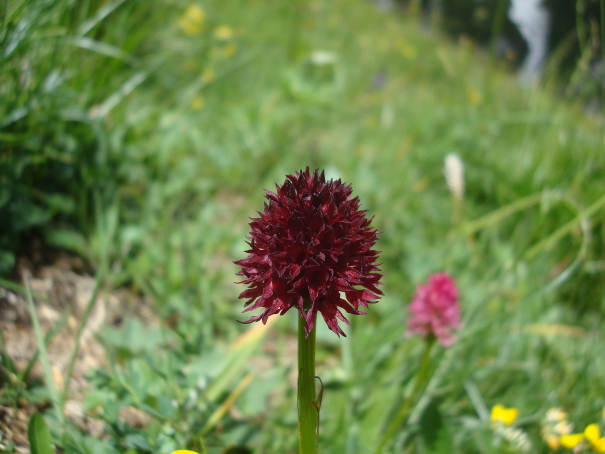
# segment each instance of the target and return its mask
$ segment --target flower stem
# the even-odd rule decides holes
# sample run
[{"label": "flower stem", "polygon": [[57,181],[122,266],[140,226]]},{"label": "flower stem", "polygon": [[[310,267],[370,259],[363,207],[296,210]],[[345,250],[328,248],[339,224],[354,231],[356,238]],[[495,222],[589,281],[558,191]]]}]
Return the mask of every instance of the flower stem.
[{"label": "flower stem", "polygon": [[392,421],[388,428],[383,435],[374,454],[380,454],[386,444],[395,434],[407,417],[411,407],[412,403],[416,401],[419,393],[424,385],[427,381],[428,377],[430,361],[430,351],[435,342],[435,337],[430,337],[426,339],[424,352],[418,375],[417,373],[412,393],[408,396],[400,410]]},{"label": "flower stem", "polygon": [[304,318],[299,316],[298,331],[298,366],[299,370],[298,387],[298,412],[299,454],[317,454],[318,410],[315,400],[316,398],[315,385],[315,348],[316,330],[314,327],[306,338],[305,323]]}]

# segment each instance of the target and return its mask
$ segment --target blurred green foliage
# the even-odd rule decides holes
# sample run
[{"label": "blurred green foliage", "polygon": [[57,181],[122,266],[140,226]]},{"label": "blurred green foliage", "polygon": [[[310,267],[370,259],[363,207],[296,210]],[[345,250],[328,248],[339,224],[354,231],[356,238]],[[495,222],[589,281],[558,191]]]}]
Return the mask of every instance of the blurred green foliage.
[{"label": "blurred green foliage", "polygon": [[[285,175],[310,165],[351,184],[380,231],[385,297],[363,317],[354,317],[347,339],[336,339],[320,321],[318,366],[325,388],[321,419],[320,451],[349,454],[370,452],[412,382],[422,349],[421,340],[405,337],[405,309],[415,285],[433,271],[447,270],[456,278],[461,291],[464,319],[459,342],[450,349],[434,351],[432,380],[391,449],[405,441],[410,452],[498,453],[484,409],[497,403],[520,408],[522,425],[542,453],[538,422],[547,408],[564,405],[579,426],[593,421],[605,402],[605,364],[602,359],[605,294],[603,117],[586,115],[581,101],[557,99],[550,87],[519,88],[514,77],[487,61],[470,40],[453,44],[426,32],[412,20],[376,11],[370,3],[346,1],[210,0],[191,4],[179,1],[9,1],[3,10],[0,55],[0,192],[2,271],[10,270],[18,242],[34,227],[51,244],[74,249],[95,264],[108,254],[107,288],[123,286],[151,301],[161,326],[146,326],[130,318],[134,308],[125,304],[123,327],[107,327],[101,335],[111,364],[90,374],[91,390],[84,398],[86,415],[103,420],[105,438],[94,437],[69,422],[63,427],[49,412],[45,415],[56,439],[69,453],[170,452],[178,447],[208,452],[294,452],[296,444],[294,314],[281,318],[266,332],[243,345],[236,340],[248,330],[234,321],[241,318],[233,261],[244,256],[248,217],[262,209],[263,189],[283,182]],[[466,188],[459,218],[443,175],[443,158],[453,151],[463,158]],[[102,216],[94,215],[94,193],[107,210],[120,207],[115,239],[102,241]],[[138,428],[118,416],[128,406],[147,414],[151,422]],[[48,395],[30,383],[29,399]]]},{"label": "blurred green foliage", "polygon": [[[91,229],[91,201],[93,188],[101,188],[109,194],[116,191],[119,176],[113,173],[117,151],[112,145],[106,116],[117,103],[145,79],[144,65],[141,60],[145,53],[144,46],[153,41],[142,30],[158,21],[154,8],[148,2],[100,1],[11,1],[4,3],[0,36],[0,95],[2,99],[0,106],[0,215],[4,221],[0,229],[0,272],[5,273],[11,269],[15,250],[26,234],[35,228],[44,230],[58,224],[86,231]],[[75,243],[66,238],[67,246],[74,247]]]}]

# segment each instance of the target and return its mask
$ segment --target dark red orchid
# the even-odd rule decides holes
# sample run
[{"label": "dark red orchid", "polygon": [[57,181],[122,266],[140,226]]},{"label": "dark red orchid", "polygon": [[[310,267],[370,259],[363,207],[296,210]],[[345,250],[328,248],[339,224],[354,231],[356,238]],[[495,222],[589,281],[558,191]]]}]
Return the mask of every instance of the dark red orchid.
[{"label": "dark red orchid", "polygon": [[263,307],[263,312],[242,323],[249,323],[261,320],[266,323],[269,316],[276,314],[282,315],[295,306],[304,320],[307,336],[315,326],[316,314],[320,312],[329,328],[338,335],[345,335],[337,320],[349,324],[340,309],[351,314],[366,314],[359,310],[360,305],[367,309],[369,303],[375,303],[382,293],[377,287],[382,276],[376,262],[378,251],[372,250],[377,238],[376,230],[369,227],[371,220],[365,217],[366,211],[359,210],[359,198],[351,198],[351,186],[335,180],[326,181],[323,170],[320,175],[316,169],[311,175],[308,167],[304,170],[288,176],[281,187],[276,185],[276,193],[265,191],[268,200],[258,218],[251,218],[248,257],[235,263],[243,268],[237,275],[244,277],[243,283],[250,286],[238,297],[247,299],[244,312]]}]

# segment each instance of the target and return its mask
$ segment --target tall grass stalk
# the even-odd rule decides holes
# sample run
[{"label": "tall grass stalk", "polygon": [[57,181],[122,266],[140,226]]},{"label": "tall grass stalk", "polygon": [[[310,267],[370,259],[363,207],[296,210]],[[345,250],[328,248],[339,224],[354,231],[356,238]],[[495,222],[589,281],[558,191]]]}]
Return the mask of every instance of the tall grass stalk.
[{"label": "tall grass stalk", "polygon": [[[63,327],[72,313],[72,309],[68,309],[64,311],[59,320],[46,334],[44,340],[45,345],[48,346],[56,335]],[[38,348],[31,359],[29,361],[26,366],[18,375],[19,380],[23,382],[26,380],[29,374],[35,363],[39,357],[40,353],[40,349]]]},{"label": "tall grass stalk", "polygon": [[[564,236],[568,234],[579,225],[584,226],[587,219],[593,216],[605,206],[605,194],[584,210],[579,213],[576,217],[559,228],[554,232],[544,238],[526,252],[526,257],[531,259],[539,252],[544,249],[550,247]],[[589,230],[584,227],[583,230],[588,235],[590,234]]]},{"label": "tall grass stalk", "polygon": [[56,388],[46,346],[45,340],[42,332],[29,285],[28,278],[24,275],[24,285],[29,309],[31,316],[38,349],[44,372],[45,383],[49,393],[58,420],[63,430],[65,429],[65,419],[63,411],[63,400]]},{"label": "tall grass stalk", "polygon": [[[486,227],[500,222],[507,217],[512,215],[520,211],[531,207],[541,202],[544,198],[544,193],[541,192],[518,199],[483,216],[476,220],[470,221],[463,225],[463,230],[467,235],[471,235],[480,230]],[[562,194],[558,192],[550,193],[550,195],[553,199],[562,197]]]}]

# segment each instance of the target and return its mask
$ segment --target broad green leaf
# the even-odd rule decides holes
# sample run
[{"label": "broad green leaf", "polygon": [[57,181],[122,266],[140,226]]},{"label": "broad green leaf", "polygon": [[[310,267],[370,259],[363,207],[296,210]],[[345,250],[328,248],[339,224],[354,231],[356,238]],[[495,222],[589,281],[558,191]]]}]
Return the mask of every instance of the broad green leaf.
[{"label": "broad green leaf", "polygon": [[34,413],[30,420],[28,428],[28,438],[29,438],[31,454],[54,454],[51,435],[47,425],[42,416],[38,413]]}]

